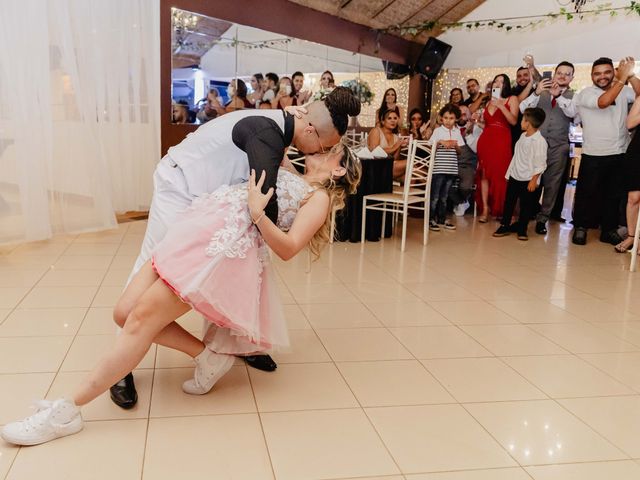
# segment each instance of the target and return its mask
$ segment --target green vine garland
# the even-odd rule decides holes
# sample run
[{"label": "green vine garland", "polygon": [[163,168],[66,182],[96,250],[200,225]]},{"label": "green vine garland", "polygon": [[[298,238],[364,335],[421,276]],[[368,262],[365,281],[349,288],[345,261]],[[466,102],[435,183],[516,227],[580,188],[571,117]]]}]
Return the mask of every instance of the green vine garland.
[{"label": "green vine garland", "polygon": [[530,29],[547,22],[552,22],[562,18],[569,22],[577,18],[581,20],[586,17],[592,17],[604,14],[614,17],[622,13],[626,15],[635,13],[640,17],[640,1],[630,1],[628,6],[612,8],[609,4],[602,4],[591,10],[587,10],[576,13],[563,8],[558,11],[540,15],[521,17],[514,17],[498,19],[480,20],[461,22],[441,22],[437,20],[430,20],[414,25],[394,25],[378,31],[383,33],[398,32],[403,35],[416,35],[434,30],[448,30],[463,29],[468,31],[482,29],[492,29],[506,31]]}]

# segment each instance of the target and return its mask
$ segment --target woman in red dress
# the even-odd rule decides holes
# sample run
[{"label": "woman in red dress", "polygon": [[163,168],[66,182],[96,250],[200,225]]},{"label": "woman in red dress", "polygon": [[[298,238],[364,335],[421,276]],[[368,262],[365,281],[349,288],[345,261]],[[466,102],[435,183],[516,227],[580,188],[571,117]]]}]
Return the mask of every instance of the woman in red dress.
[{"label": "woman in red dress", "polygon": [[505,74],[499,74],[493,79],[492,88],[501,88],[500,98],[491,98],[483,112],[485,127],[477,143],[478,173],[482,205],[482,212],[479,218],[480,223],[486,223],[490,212],[495,217],[501,216],[506,192],[506,183],[505,175],[512,157],[511,142],[511,126],[517,123],[519,103],[517,97],[511,95],[511,86],[509,77]]}]

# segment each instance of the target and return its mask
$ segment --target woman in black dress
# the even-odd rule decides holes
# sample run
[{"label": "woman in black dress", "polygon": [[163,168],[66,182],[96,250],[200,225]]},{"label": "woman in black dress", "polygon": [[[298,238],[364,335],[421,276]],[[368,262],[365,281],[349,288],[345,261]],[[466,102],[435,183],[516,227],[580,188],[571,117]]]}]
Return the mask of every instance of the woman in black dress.
[{"label": "woman in black dress", "polygon": [[640,101],[640,97],[637,97],[629,113],[626,123],[629,130],[633,130],[632,139],[628,147],[626,154],[623,168],[624,180],[628,193],[628,199],[626,209],[628,236],[622,242],[615,246],[615,250],[620,253],[626,252],[632,248],[639,211],[640,205]]}]

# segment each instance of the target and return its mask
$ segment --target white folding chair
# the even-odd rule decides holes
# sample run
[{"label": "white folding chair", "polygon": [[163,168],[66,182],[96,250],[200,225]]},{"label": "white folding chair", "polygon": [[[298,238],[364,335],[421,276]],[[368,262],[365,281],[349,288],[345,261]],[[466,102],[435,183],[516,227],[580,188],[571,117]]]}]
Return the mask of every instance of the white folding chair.
[{"label": "white folding chair", "polygon": [[637,268],[637,262],[638,252],[640,237],[640,213],[638,219],[636,223],[635,230],[634,241],[631,253],[630,272],[635,272]]},{"label": "white folding chair", "polygon": [[364,249],[366,226],[366,215],[368,210],[382,211],[382,237],[384,237],[387,213],[396,214],[401,214],[403,218],[401,244],[401,251],[405,251],[406,241],[407,215],[409,207],[423,211],[423,244],[426,245],[428,241],[428,232],[431,178],[432,174],[431,163],[432,159],[435,154],[435,149],[431,150],[426,141],[413,140],[410,144],[404,185],[401,193],[396,192],[375,194],[368,195],[363,197],[361,237],[361,249]]},{"label": "white folding chair", "polygon": [[291,155],[296,157],[292,160],[290,159],[291,163],[295,166],[304,168],[305,164],[305,157],[297,148],[293,146],[289,146],[287,150],[287,156]]}]

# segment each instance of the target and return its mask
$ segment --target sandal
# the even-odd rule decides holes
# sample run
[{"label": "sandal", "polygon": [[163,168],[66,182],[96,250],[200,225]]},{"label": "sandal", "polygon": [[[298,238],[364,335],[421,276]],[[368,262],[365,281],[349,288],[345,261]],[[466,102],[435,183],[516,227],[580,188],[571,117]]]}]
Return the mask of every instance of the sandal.
[{"label": "sandal", "polygon": [[478,217],[479,224],[480,223],[487,223],[488,221],[488,216],[486,215],[482,215]]},{"label": "sandal", "polygon": [[634,236],[632,235],[627,235],[627,238],[621,242],[616,245],[615,244],[614,250],[618,253],[626,253],[630,251],[632,249],[634,241]]}]

